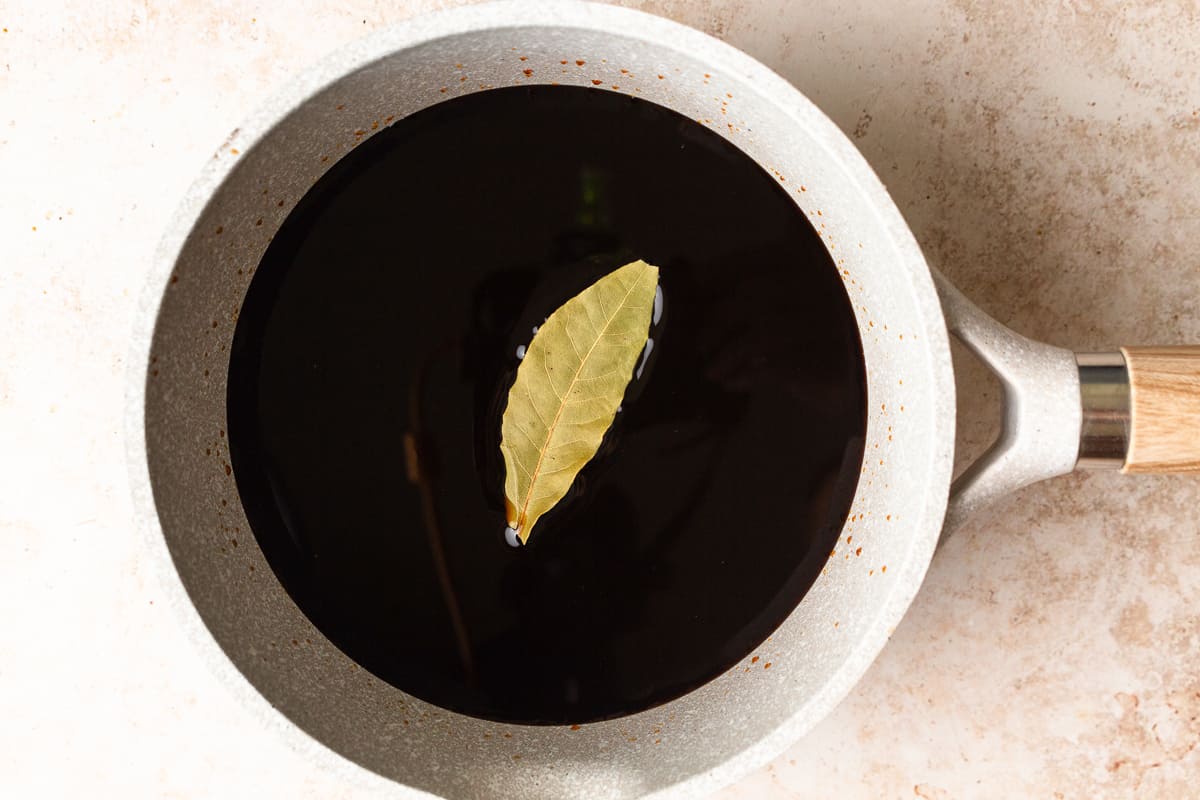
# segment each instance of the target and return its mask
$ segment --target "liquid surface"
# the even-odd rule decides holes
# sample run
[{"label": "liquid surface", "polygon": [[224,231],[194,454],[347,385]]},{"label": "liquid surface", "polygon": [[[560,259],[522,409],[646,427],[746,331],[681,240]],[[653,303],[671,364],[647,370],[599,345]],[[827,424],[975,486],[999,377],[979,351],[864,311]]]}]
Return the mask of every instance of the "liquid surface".
[{"label": "liquid surface", "polygon": [[[614,93],[563,87],[501,89],[452,100],[400,121],[350,152],[302,199],[271,245],[255,275],[235,332],[228,393],[230,445],[237,484],[259,545],[291,597],[326,636],[359,664],[399,688],[448,709],[486,718],[525,723],[579,723],[641,711],[695,689],[747,655],[788,616],[820,571],[847,514],[861,465],[865,424],[865,380],[860,342],[843,286],[819,238],[780,185],[738,150],[698,124],[653,104]],[[605,273],[639,257],[660,267],[660,295],[649,349],[599,452],[524,548],[506,543],[499,425],[505,399],[531,331],[554,309]]]}]

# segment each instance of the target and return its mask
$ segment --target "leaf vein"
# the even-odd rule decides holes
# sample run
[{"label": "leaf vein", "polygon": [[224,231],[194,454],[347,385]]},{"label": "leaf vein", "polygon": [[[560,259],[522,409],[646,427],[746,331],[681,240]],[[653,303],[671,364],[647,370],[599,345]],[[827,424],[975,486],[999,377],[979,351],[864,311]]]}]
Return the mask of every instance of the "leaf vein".
[{"label": "leaf vein", "polygon": [[560,394],[557,389],[545,358],[541,358],[541,363],[552,392],[559,401],[564,400],[564,395]]}]

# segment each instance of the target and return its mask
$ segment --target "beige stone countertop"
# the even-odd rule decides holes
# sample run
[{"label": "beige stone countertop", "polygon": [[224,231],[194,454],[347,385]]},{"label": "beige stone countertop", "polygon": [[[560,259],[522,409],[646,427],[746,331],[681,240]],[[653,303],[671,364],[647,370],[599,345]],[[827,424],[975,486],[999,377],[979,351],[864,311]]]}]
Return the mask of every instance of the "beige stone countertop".
[{"label": "beige stone countertop", "polygon": [[[360,796],[265,732],[203,665],[164,604],[133,528],[122,433],[127,343],[151,254],[175,204],[217,145],[279,83],[342,43],[440,4],[435,2],[59,2],[8,0],[0,4],[0,613],[0,797],[345,798]],[[892,191],[929,258],[986,310],[1026,335],[1081,350],[1132,344],[1200,342],[1200,6],[1193,1],[1035,0],[764,0],[631,2],[707,31],[748,51],[789,78],[850,134]],[[1200,479],[1092,473],[1030,487],[978,516],[939,552],[912,609],[864,680],[828,719],[771,765],[718,794],[717,798],[1181,798],[1200,792]],[[997,384],[967,363],[961,369],[962,450],[975,453],[994,424]]]}]

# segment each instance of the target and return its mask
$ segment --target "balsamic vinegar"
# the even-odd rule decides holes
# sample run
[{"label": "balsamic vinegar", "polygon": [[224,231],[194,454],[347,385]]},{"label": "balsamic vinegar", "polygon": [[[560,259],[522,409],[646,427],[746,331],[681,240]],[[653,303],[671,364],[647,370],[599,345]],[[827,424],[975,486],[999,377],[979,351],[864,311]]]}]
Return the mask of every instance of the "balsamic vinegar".
[{"label": "balsamic vinegar", "polygon": [[[701,686],[753,651],[789,614],[816,578],[848,514],[863,456],[866,398],[863,356],[851,306],[825,246],[783,187],[747,156],[706,127],[652,103],[600,90],[541,86],[487,91],[444,102],[398,122],[355,148],[316,184],[287,219],[256,271],[235,333],[227,399],[232,460],[242,501],[269,564],[295,602],[323,633],[363,667],[408,693],[464,714],[518,723],[579,723],[635,713]],[[524,547],[507,542],[499,422],[521,356],[544,317],[598,278],[639,257],[661,268],[649,343],[602,446]]]}]

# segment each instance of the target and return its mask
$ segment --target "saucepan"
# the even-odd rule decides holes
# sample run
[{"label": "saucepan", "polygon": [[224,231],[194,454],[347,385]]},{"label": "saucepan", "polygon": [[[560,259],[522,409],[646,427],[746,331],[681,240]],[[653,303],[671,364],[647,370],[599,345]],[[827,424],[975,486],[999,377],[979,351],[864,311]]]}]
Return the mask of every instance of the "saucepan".
[{"label": "saucepan", "polygon": [[[1200,348],[1130,348],[1103,354],[1080,354],[1027,340],[986,316],[932,269],[883,185],[843,133],[791,85],[752,58],[702,33],[644,13],[602,5],[516,3],[466,7],[419,19],[352,44],[293,82],[229,137],[190,190],[159,249],[136,336],[130,396],[129,453],[139,515],[183,622],[214,667],[261,717],[318,761],[400,796],[487,798],[694,796],[714,789],[767,762],[818,722],[860,679],[910,605],[942,536],[991,499],[1031,482],[1087,467],[1137,472],[1200,471]],[[248,531],[226,447],[226,371],[235,320],[255,266],[296,200],[369,131],[458,94],[513,84],[528,69],[546,83],[613,86],[698,120],[713,118],[714,96],[727,98],[739,125],[713,127],[787,186],[799,210],[818,222],[852,300],[864,351],[870,406],[864,462],[842,541],[853,535],[854,554],[841,542],[803,600],[757,653],[772,669],[733,669],[679,699],[641,713],[580,727],[507,725],[455,714],[407,695],[357,666],[308,622],[270,570],[251,535],[228,548],[229,530]],[[991,449],[951,485],[956,422],[950,334],[957,336],[999,375],[1005,390],[1003,430]],[[587,62],[588,70],[559,70],[567,57]],[[469,64],[471,80],[461,82],[455,64]]]}]

